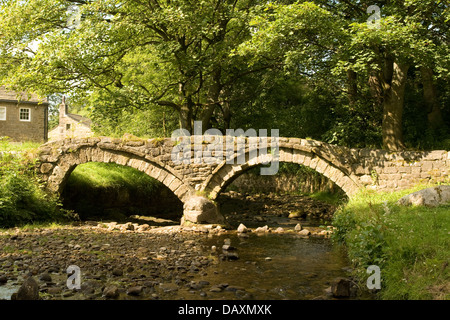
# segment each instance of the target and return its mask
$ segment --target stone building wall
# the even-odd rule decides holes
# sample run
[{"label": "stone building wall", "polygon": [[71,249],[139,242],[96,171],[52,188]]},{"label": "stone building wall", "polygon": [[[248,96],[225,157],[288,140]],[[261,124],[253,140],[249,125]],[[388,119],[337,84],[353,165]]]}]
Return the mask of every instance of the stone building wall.
[{"label": "stone building wall", "polygon": [[[47,104],[41,104],[41,105],[29,103],[5,102],[0,102],[0,107],[6,107],[6,120],[0,120],[0,136],[5,136],[10,137],[12,141],[28,141],[41,143],[46,142],[48,138],[47,123],[48,108]],[[30,121],[20,121],[19,116],[20,108],[28,108],[30,111]]]},{"label": "stone building wall", "polygon": [[49,140],[52,141],[59,140],[67,138],[79,138],[90,137],[94,135],[91,129],[91,120],[76,114],[72,114],[68,112],[68,108],[65,102],[65,98],[64,97],[59,109],[59,123],[57,127],[53,129],[49,132]]}]

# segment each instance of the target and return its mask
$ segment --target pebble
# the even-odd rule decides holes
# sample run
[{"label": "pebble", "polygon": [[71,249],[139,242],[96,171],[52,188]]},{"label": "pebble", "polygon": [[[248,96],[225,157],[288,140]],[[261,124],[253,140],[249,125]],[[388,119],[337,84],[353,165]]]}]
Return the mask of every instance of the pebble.
[{"label": "pebble", "polygon": [[0,285],[5,285],[3,284],[7,283],[8,279],[6,275],[0,275]]},{"label": "pebble", "polygon": [[143,287],[141,286],[134,286],[129,288],[128,287],[127,294],[127,295],[136,296],[140,295],[142,293]]},{"label": "pebble", "polygon": [[112,274],[115,276],[123,276],[123,270],[118,268],[116,268],[112,270]]},{"label": "pebble", "polygon": [[60,287],[51,287],[47,289],[47,293],[52,294],[50,295],[54,295],[61,294],[62,290],[62,288]]},{"label": "pebble", "polygon": [[110,299],[114,299],[119,297],[119,290],[117,286],[113,285],[112,285],[104,288],[102,295],[106,298]]},{"label": "pebble", "polygon": [[41,277],[40,275],[39,280],[43,281],[44,282],[52,282],[52,279],[50,274],[46,272],[46,273],[41,274]]},{"label": "pebble", "polygon": [[220,292],[224,289],[218,286],[214,286],[208,291],[213,292]]}]

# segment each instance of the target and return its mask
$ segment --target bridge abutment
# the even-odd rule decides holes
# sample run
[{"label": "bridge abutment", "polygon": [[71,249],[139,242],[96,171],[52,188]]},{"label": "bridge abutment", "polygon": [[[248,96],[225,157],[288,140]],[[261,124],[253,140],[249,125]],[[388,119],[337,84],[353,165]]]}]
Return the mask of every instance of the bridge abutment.
[{"label": "bridge abutment", "polygon": [[181,220],[181,224],[183,225],[191,223],[198,224],[224,224],[226,219],[222,216],[216,203],[205,197],[196,195],[187,199],[184,204],[183,209],[183,216]]}]

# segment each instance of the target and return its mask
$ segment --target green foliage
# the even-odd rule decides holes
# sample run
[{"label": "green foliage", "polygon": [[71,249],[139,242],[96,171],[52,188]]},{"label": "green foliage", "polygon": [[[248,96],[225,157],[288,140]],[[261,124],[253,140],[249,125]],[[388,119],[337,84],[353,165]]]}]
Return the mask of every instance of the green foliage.
[{"label": "green foliage", "polygon": [[[53,221],[65,221],[68,217],[67,213],[61,209],[57,198],[46,193],[34,170],[33,160],[22,154],[6,154],[0,155],[0,227],[5,228],[36,222]],[[3,142],[2,148],[6,147]]]},{"label": "green foliage", "polygon": [[378,296],[383,299],[449,299],[448,292],[445,292],[450,276],[447,266],[450,253],[450,240],[448,236],[448,231],[450,226],[449,205],[443,205],[437,208],[415,207],[405,207],[396,204],[397,200],[404,195],[430,186],[419,186],[413,189],[393,193],[377,194],[369,192],[362,193],[349,201],[347,205],[340,208],[333,219],[333,224],[336,228],[332,238],[335,242],[344,244],[347,248],[349,257],[356,267],[356,272],[363,286],[367,278],[366,267],[373,264],[380,266],[382,278],[382,288]]},{"label": "green foliage", "polygon": [[[406,94],[398,93],[405,100],[395,108],[402,115],[403,143],[407,148],[434,149],[448,149],[450,141],[450,55],[448,37],[449,10],[444,1],[430,0],[389,1],[380,3],[381,17],[377,29],[368,25],[366,8],[374,3],[368,0],[331,1],[327,0],[302,1],[284,0],[271,1],[255,0],[220,1],[215,0],[127,1],[106,0],[102,1],[36,0],[24,1],[11,0],[0,2],[0,83],[19,89],[32,91],[51,98],[50,128],[57,123],[57,102],[62,94],[69,96],[74,107],[93,120],[98,134],[121,137],[125,132],[144,137],[170,136],[171,132],[181,126],[191,131],[193,120],[202,120],[204,129],[214,127],[223,130],[230,128],[280,129],[281,136],[308,137],[350,147],[381,147],[386,130],[383,125],[388,98],[397,95],[390,93],[393,62],[408,66]],[[440,111],[439,121],[430,118],[430,98],[424,88],[424,79],[420,75],[422,68],[431,69],[432,75],[434,109]],[[77,24],[67,23],[75,18]]]}]

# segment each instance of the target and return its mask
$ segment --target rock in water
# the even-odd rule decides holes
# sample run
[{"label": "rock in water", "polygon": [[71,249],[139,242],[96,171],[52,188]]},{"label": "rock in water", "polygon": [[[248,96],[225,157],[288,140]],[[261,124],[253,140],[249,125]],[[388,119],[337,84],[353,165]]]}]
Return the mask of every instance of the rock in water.
[{"label": "rock in water", "polygon": [[331,291],[334,297],[340,298],[349,297],[350,295],[350,288],[351,282],[349,279],[343,278],[337,278],[332,281],[331,286]]},{"label": "rock in water", "polygon": [[243,224],[242,223],[238,226],[237,231],[239,233],[244,233],[248,231],[247,227]]},{"label": "rock in water", "polygon": [[307,236],[311,234],[311,233],[308,229],[304,229],[300,231],[299,230],[298,234],[303,236]]},{"label": "rock in water", "polygon": [[401,198],[398,202],[398,204],[403,205],[416,205],[423,206],[434,207],[438,206],[442,204],[450,203],[450,185],[443,185],[439,186],[425,189],[412,193]]},{"label": "rock in water", "polygon": [[19,289],[15,297],[16,300],[38,300],[39,298],[39,287],[37,282],[36,281],[33,277],[28,277],[24,282]]}]

